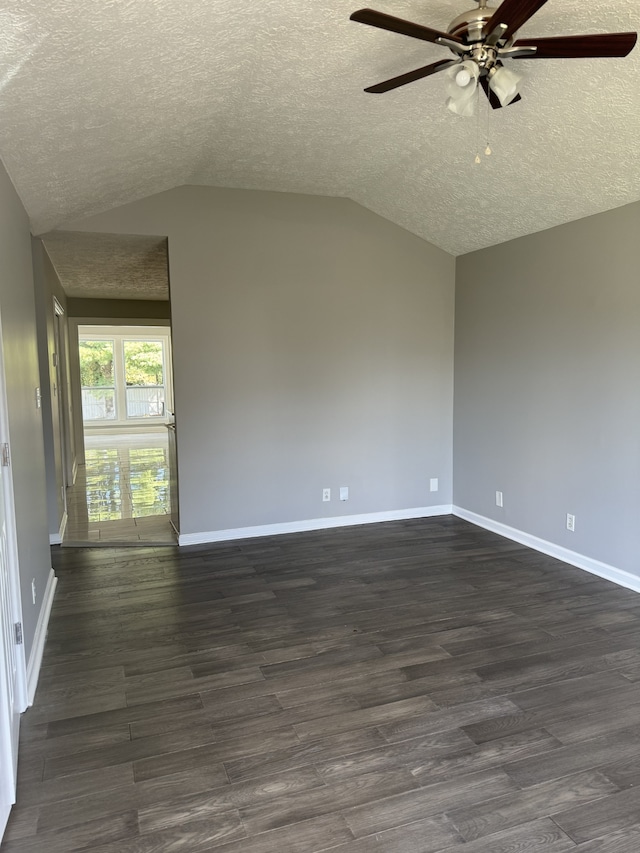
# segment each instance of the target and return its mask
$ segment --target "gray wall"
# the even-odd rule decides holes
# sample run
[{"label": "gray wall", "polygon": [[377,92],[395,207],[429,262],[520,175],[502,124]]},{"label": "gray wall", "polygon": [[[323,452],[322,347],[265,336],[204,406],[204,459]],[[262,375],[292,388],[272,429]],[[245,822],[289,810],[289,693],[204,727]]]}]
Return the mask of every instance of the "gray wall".
[{"label": "gray wall", "polygon": [[[346,199],[185,186],[69,226],[71,230],[168,235],[169,248],[176,410],[178,422],[181,532],[190,533],[340,515],[404,509],[451,503],[451,457],[454,258]],[[350,486],[350,500],[344,504],[335,499],[340,485]],[[429,492],[430,477],[440,478],[440,492]],[[321,502],[322,488],[332,487],[332,502]]]},{"label": "gray wall", "polygon": [[65,507],[61,491],[64,486],[62,447],[62,437],[57,394],[56,369],[53,364],[53,355],[56,350],[54,330],[54,296],[66,310],[66,298],[55,270],[40,240],[34,237],[32,244],[38,338],[38,344],[42,399],[43,432],[47,483],[47,497],[49,528],[49,535],[55,535],[59,533]]},{"label": "gray wall", "polygon": [[[454,463],[454,496],[456,505],[640,576],[640,286],[640,203],[628,206],[457,258],[456,314]],[[576,533],[566,531],[566,513],[576,514]],[[504,509],[495,506],[495,490],[504,492]]]},{"label": "gray wall", "polygon": [[[35,389],[40,385],[37,348],[31,242],[28,219],[21,203],[4,169],[0,163],[0,316],[3,339],[10,438],[21,583],[25,653],[28,661],[37,620],[51,566],[47,529],[46,489],[41,410],[36,408]],[[32,578],[36,584],[36,605],[32,604],[31,587]]]}]

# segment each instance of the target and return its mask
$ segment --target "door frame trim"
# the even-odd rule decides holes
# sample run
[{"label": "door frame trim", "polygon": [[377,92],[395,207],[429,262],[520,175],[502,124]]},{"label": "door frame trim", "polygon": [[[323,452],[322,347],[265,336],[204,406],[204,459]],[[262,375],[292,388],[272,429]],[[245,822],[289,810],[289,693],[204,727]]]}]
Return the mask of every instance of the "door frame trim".
[{"label": "door frame trim", "polygon": [[[2,837],[12,806],[15,801],[17,762],[18,758],[19,716],[28,706],[26,679],[25,649],[24,642],[14,644],[16,673],[13,688],[13,707],[9,709],[9,721],[4,712],[0,716],[0,761],[3,767],[11,766],[12,777],[5,772],[0,775],[0,838]],[[6,391],[6,379],[1,321],[0,317],[0,442],[8,444],[9,452],[7,474],[3,490],[4,516],[6,531],[8,596],[12,622],[23,626],[20,573],[17,543],[16,518],[10,435]],[[0,654],[0,666],[4,666],[4,654]],[[4,695],[4,685],[2,691],[2,698],[8,701],[9,697]],[[4,682],[4,672],[0,676]]]}]

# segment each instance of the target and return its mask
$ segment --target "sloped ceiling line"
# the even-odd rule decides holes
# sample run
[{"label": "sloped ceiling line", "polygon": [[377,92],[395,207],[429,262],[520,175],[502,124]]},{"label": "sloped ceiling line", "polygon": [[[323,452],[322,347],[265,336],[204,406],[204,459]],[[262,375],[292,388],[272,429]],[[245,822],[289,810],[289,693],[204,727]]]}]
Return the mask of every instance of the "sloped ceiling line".
[{"label": "sloped ceiling line", "polygon": [[[239,3],[234,0],[104,0],[15,0],[0,13],[0,154],[30,216],[36,234],[180,185],[192,184],[349,197],[451,253],[457,255],[640,199],[640,122],[640,49],[623,59],[520,61],[517,69],[525,74],[521,103],[480,116],[482,150],[487,135],[494,153],[475,166],[478,121],[455,116],[445,109],[444,82],[437,75],[383,95],[364,94],[364,86],[448,56],[446,49],[348,21],[358,0],[284,0],[262,3]],[[640,3],[633,0],[550,0],[519,32],[533,36],[640,29]],[[473,4],[473,0],[370,0],[376,9],[442,29]]]}]

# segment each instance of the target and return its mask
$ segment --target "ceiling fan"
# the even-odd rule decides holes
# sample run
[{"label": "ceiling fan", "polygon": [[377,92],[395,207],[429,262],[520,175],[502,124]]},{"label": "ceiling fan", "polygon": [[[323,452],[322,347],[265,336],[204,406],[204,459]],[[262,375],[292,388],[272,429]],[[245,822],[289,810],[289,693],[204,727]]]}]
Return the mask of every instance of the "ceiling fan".
[{"label": "ceiling fan", "polygon": [[366,88],[364,92],[383,93],[441,71],[447,71],[449,96],[447,105],[451,111],[463,115],[472,115],[477,85],[481,86],[494,109],[506,106],[521,99],[517,88],[521,77],[504,65],[503,60],[599,57],[625,57],[636,45],[637,33],[632,32],[516,39],[517,31],[545,4],[547,0],[504,0],[498,8],[487,7],[487,0],[476,0],[479,6],[456,17],[444,32],[369,9],[358,10],[350,16],[351,20],[449,48],[455,58],[438,61]]}]

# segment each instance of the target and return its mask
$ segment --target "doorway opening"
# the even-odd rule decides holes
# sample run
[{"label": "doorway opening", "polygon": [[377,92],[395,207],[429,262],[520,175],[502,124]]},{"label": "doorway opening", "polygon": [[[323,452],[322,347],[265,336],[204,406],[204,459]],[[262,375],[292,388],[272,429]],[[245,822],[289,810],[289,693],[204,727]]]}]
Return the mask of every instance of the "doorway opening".
[{"label": "doorway opening", "polygon": [[[168,239],[164,236],[55,231],[40,237],[43,252],[34,252],[39,305],[50,306],[39,315],[39,337],[43,392],[43,425],[47,471],[50,541],[54,545],[142,545],[175,544],[178,528],[177,454],[174,415]],[[55,318],[50,314],[51,296],[55,304]]]},{"label": "doorway opening", "polygon": [[82,324],[78,326],[78,348],[85,465],[80,468],[75,483],[68,496],[68,519],[64,545],[88,541],[96,544],[175,544],[175,533],[171,524],[169,429],[174,423],[170,331],[167,326],[111,326]]}]

